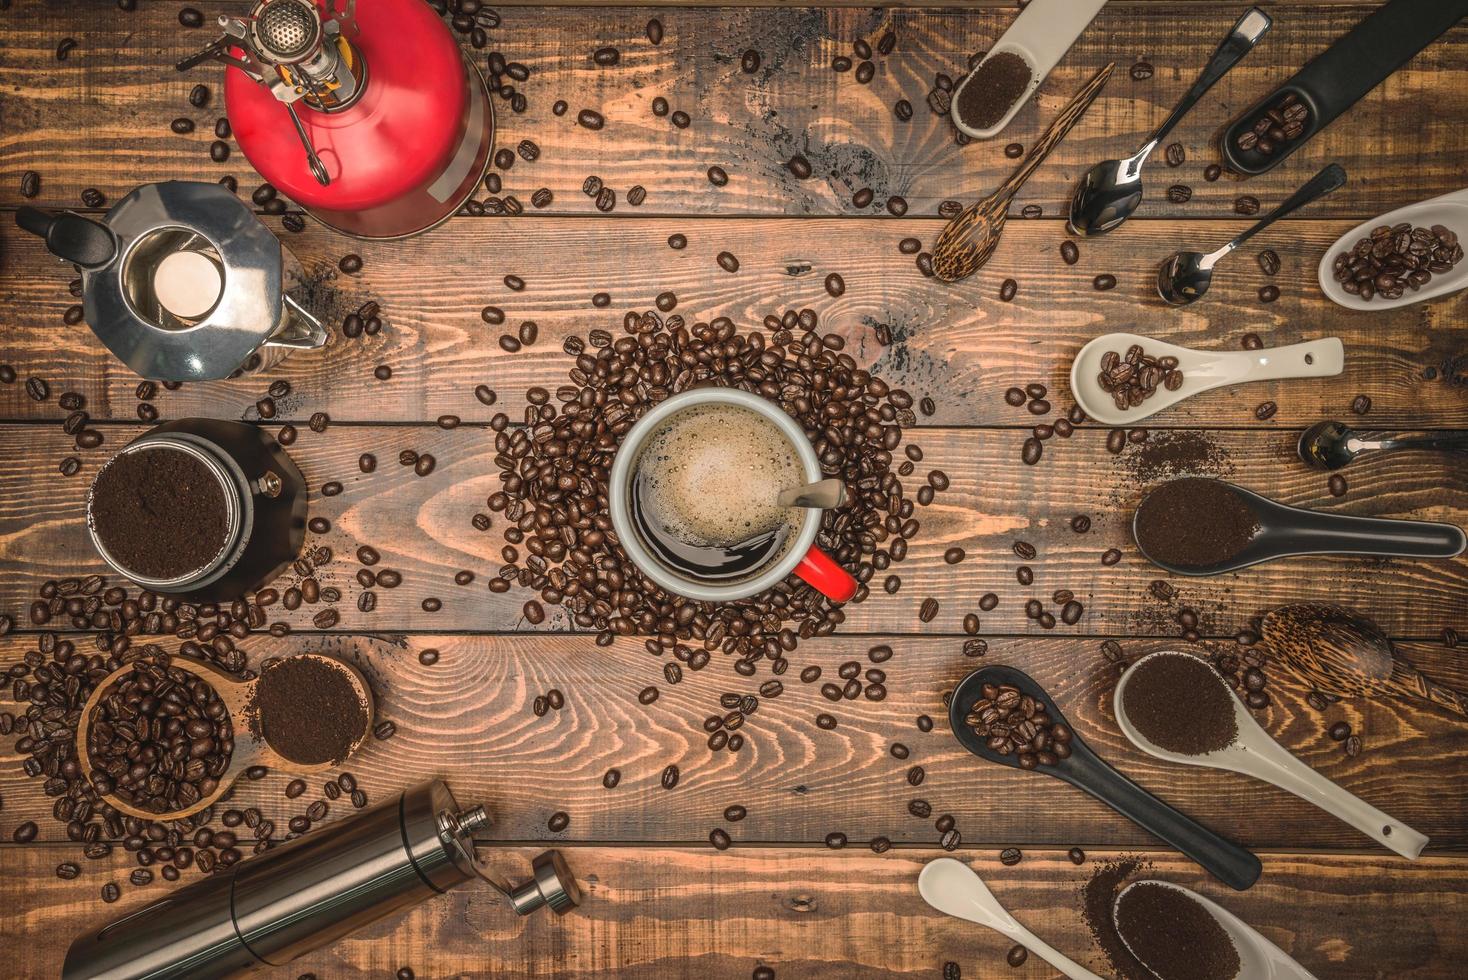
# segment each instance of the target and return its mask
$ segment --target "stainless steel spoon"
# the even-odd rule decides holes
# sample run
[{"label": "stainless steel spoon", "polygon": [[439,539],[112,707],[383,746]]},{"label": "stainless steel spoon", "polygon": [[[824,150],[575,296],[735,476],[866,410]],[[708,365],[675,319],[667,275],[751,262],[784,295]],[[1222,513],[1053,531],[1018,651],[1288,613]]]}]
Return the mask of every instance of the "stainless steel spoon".
[{"label": "stainless steel spoon", "polygon": [[1307,464],[1317,469],[1332,470],[1343,468],[1363,453],[1409,449],[1420,449],[1468,452],[1468,430],[1445,431],[1427,435],[1413,436],[1376,432],[1361,433],[1338,421],[1329,420],[1316,423],[1301,434],[1298,444],[1299,457]]},{"label": "stainless steel spoon", "polygon": [[1216,263],[1274,222],[1342,186],[1347,178],[1343,168],[1334,163],[1327,166],[1261,220],[1224,245],[1210,253],[1180,251],[1162,263],[1157,272],[1157,289],[1160,296],[1171,305],[1187,305],[1201,298],[1208,290]]},{"label": "stainless steel spoon", "polygon": [[1125,221],[1136,209],[1142,200],[1141,169],[1148,157],[1184,116],[1218,80],[1243,58],[1271,27],[1272,19],[1257,7],[1251,7],[1238,21],[1216,51],[1195,82],[1144,145],[1132,156],[1123,160],[1108,160],[1095,165],[1084,175],[1071,202],[1069,225],[1072,233],[1089,237],[1109,232]]},{"label": "stainless steel spoon", "polygon": [[829,478],[801,486],[789,488],[780,492],[777,498],[777,505],[781,507],[798,507],[828,509],[834,509],[843,506],[846,500],[846,489],[844,480],[836,478]]}]

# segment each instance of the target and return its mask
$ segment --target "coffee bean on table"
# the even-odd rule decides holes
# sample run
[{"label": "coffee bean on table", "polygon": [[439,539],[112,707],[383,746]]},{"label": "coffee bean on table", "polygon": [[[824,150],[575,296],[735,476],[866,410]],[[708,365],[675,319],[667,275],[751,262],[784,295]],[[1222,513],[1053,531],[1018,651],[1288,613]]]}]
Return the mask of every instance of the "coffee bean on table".
[{"label": "coffee bean on table", "polygon": [[721,167],[716,165],[708,168],[707,173],[708,182],[717,187],[721,187],[727,185],[729,178],[727,172]]},{"label": "coffee bean on table", "polygon": [[605,120],[601,113],[588,108],[580,110],[577,115],[577,123],[583,127],[594,131],[602,129],[605,123]]},{"label": "coffee bean on table", "polygon": [[1153,64],[1144,60],[1133,64],[1130,69],[1130,76],[1135,81],[1142,81],[1152,78],[1155,70]]},{"label": "coffee bean on table", "polygon": [[1109,274],[1101,274],[1094,277],[1093,282],[1093,287],[1099,291],[1105,291],[1114,288],[1117,283],[1116,277]]},{"label": "coffee bean on table", "polygon": [[753,49],[746,49],[741,56],[740,62],[741,70],[747,74],[752,74],[756,72],[760,66],[761,62],[761,57],[759,53]]},{"label": "coffee bean on table", "polygon": [[1068,265],[1073,265],[1077,263],[1079,258],[1079,252],[1077,244],[1070,240],[1064,240],[1060,246],[1060,253],[1063,261]]},{"label": "coffee bean on table", "polygon": [[1280,295],[1280,289],[1275,285],[1271,283],[1263,286],[1258,290],[1258,296],[1261,302],[1267,303],[1271,303],[1278,299]]},{"label": "coffee bean on table", "polygon": [[1259,254],[1257,259],[1259,267],[1265,275],[1273,277],[1280,271],[1281,263],[1278,255],[1273,249],[1264,249]]},{"label": "coffee bean on table", "polygon": [[1250,195],[1243,195],[1235,199],[1233,208],[1237,214],[1248,216],[1257,214],[1260,209],[1260,203],[1257,198]]},{"label": "coffee bean on table", "polygon": [[676,787],[679,781],[680,775],[680,770],[676,764],[670,764],[664,768],[660,778],[661,787],[666,790],[670,790]]},{"label": "coffee bean on table", "polygon": [[1176,204],[1185,204],[1191,199],[1193,191],[1189,186],[1181,184],[1174,184],[1169,187],[1167,191],[1167,197],[1170,202]]}]

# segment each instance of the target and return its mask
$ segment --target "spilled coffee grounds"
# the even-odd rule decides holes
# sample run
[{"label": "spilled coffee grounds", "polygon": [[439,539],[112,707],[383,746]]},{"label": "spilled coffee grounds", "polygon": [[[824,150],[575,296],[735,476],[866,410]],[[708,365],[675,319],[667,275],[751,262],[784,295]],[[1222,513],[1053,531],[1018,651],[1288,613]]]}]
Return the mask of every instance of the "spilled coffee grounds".
[{"label": "spilled coffee grounds", "polygon": [[1135,526],[1137,543],[1150,559],[1183,568],[1203,569],[1228,561],[1241,553],[1249,544],[1260,527],[1259,520],[1245,498],[1228,484],[1212,479],[1186,478],[1163,484],[1144,499],[1137,512]]},{"label": "spilled coffee grounds", "polygon": [[269,663],[263,668],[246,711],[252,732],[288,760],[305,765],[343,762],[369,723],[366,708],[345,670],[315,656],[294,656]]},{"label": "spilled coffee grounds", "polygon": [[1115,976],[1123,980],[1156,980],[1150,971],[1132,955],[1118,933],[1113,918],[1113,908],[1116,898],[1131,878],[1150,870],[1150,865],[1138,857],[1122,856],[1113,860],[1100,863],[1081,890],[1083,916],[1094,941],[1106,957]]},{"label": "spilled coffee grounds", "polygon": [[1183,891],[1160,884],[1140,882],[1125,891],[1117,903],[1116,918],[1118,929],[1137,956],[1160,980],[1235,980],[1242,964],[1232,939],[1209,911]]},{"label": "spilled coffee grounds", "polygon": [[1123,704],[1127,718],[1144,737],[1165,750],[1191,756],[1220,750],[1232,744],[1238,737],[1234,698],[1213,666],[1201,659],[1182,653],[1165,653],[1145,658],[1129,670],[1123,694]]},{"label": "spilled coffee grounds", "polygon": [[205,568],[227,544],[228,512],[223,490],[206,465],[182,450],[159,447],[120,453],[102,468],[93,484],[88,507],[89,520],[107,554],[127,573],[152,580],[171,580]]},{"label": "spilled coffee grounds", "polygon": [[1031,68],[1023,58],[1011,52],[1001,52],[987,59],[962,88],[958,97],[958,114],[964,123],[974,129],[987,129],[1001,120],[1024,93],[1032,78]]}]

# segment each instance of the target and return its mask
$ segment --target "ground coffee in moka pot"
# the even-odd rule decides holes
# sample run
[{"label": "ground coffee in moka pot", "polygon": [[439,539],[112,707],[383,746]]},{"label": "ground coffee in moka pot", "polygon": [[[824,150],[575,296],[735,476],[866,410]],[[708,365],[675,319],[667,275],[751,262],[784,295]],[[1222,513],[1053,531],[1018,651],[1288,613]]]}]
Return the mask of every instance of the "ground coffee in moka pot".
[{"label": "ground coffee in moka pot", "polygon": [[183,419],[157,426],[124,448],[100,470],[87,497],[87,527],[96,551],[114,570],[153,592],[204,601],[230,599],[263,586],[299,555],[304,539],[307,505],[304,481],[297,467],[275,440],[257,427],[237,422],[203,419]]}]

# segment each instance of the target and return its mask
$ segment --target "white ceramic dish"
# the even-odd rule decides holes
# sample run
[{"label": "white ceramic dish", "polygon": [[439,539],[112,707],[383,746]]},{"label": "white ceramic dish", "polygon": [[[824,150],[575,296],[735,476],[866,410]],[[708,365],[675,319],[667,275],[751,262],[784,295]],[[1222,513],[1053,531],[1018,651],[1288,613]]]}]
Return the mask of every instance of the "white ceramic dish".
[{"label": "white ceramic dish", "polygon": [[1425,286],[1415,291],[1408,289],[1400,298],[1393,300],[1372,299],[1366,300],[1346,292],[1334,279],[1332,266],[1336,256],[1380,225],[1392,225],[1404,222],[1427,227],[1440,223],[1458,234],[1461,241],[1468,242],[1468,187],[1461,190],[1391,211],[1358,226],[1345,234],[1326,250],[1319,264],[1318,276],[1321,289],[1330,300],[1346,308],[1362,311],[1384,311],[1423,302],[1448,295],[1468,287],[1468,257],[1461,261],[1449,272],[1437,275]]},{"label": "white ceramic dish", "polygon": [[[1020,13],[979,64],[956,86],[952,95],[950,114],[957,129],[974,139],[989,139],[1003,131],[1013,117],[1028,100],[1105,4],[1106,0],[1033,0]],[[1029,64],[1032,74],[1029,85],[1001,120],[987,129],[975,129],[966,125],[958,116],[959,95],[983,63],[996,54],[1004,52],[1016,54]]]}]

